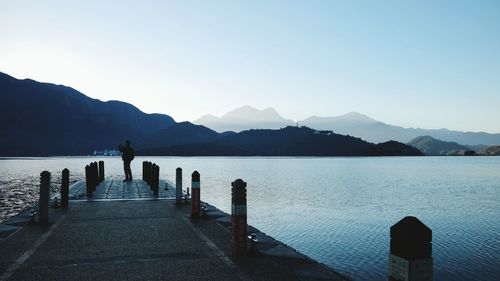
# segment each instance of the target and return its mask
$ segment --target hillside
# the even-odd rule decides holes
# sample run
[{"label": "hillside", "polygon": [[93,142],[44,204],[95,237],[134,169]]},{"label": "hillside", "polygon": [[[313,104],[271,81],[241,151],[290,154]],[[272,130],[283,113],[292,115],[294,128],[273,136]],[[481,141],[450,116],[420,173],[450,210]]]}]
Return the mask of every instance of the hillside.
[{"label": "hillside", "polygon": [[447,142],[436,139],[430,136],[420,136],[408,142],[408,146],[409,145],[418,149],[426,155],[458,155],[470,150],[468,147],[458,144],[454,142]]},{"label": "hillside", "polygon": [[163,114],[146,114],[130,104],[118,101],[111,101],[105,102],[88,97],[76,90],[65,86],[39,82],[28,79],[20,80],[0,72],[0,156],[34,156],[57,155],[85,155],[95,149],[100,150],[108,148],[114,148],[121,142],[127,139],[131,140],[133,145],[140,146],[140,142],[159,130],[164,129],[176,123],[171,117]]},{"label": "hillside", "polygon": [[500,146],[493,146],[488,148],[487,148],[485,152],[486,155],[491,156],[500,156]]},{"label": "hillside", "polygon": [[330,131],[318,131],[305,127],[298,128],[290,126],[279,130],[264,129],[243,131],[237,134],[228,136],[216,141],[201,144],[179,145],[166,146],[162,148],[148,149],[139,152],[142,154],[149,155],[177,155],[210,156],[220,155],[225,156],[385,156],[406,155],[411,156],[422,155],[422,153],[416,149],[398,142],[389,142],[377,145],[362,140],[358,138],[336,134]]}]

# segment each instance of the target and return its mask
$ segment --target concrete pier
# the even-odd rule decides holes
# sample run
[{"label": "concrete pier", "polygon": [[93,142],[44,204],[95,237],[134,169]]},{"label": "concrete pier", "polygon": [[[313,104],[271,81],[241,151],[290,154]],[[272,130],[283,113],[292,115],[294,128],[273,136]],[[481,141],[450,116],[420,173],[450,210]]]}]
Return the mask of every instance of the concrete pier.
[{"label": "concrete pier", "polygon": [[[175,188],[169,188],[173,193],[162,188],[157,198],[143,180],[128,182],[107,179],[98,185],[91,198],[87,198],[85,181],[80,181],[70,187],[68,208],[50,208],[50,225],[44,226],[26,221],[15,226],[16,231],[0,242],[0,280],[188,280],[348,280],[324,265],[313,260],[250,226],[247,233],[255,233],[258,240],[259,255],[244,257],[231,257],[230,216],[207,204],[207,214],[196,220],[190,219],[191,206],[187,204],[175,205]],[[175,186],[169,182],[159,181],[164,185]]]}]

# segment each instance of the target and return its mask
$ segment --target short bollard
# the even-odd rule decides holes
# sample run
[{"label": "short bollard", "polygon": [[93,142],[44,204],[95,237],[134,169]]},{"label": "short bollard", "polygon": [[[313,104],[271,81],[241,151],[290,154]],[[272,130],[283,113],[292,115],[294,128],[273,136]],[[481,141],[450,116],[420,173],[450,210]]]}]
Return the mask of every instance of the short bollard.
[{"label": "short bollard", "polygon": [[232,182],[232,207],[231,212],[232,234],[232,244],[231,242],[233,256],[246,256],[247,230],[247,214],[246,195],[247,191],[246,189],[247,183],[240,179],[235,180],[237,181]]},{"label": "short bollard", "polygon": [[147,161],[146,164],[145,176],[145,180],[148,185],[150,184],[150,174],[151,166],[151,162]]},{"label": "short bollard", "polygon": [[179,166],[176,170],[176,204],[178,205],[182,203],[182,170]]},{"label": "short bollard", "polygon": [[145,173],[146,161],[143,161],[142,164],[142,180],[145,181]]},{"label": "short bollard", "polygon": [[49,221],[49,212],[50,190],[50,184],[51,176],[50,172],[46,171],[43,171],[40,176],[40,183],[39,206],[39,223],[42,225],[47,225]]},{"label": "short bollard", "polygon": [[94,191],[96,190],[96,189],[99,184],[99,179],[98,166],[97,162],[93,162],[93,175]]},{"label": "short bollard", "polygon": [[150,174],[150,181],[149,183],[150,189],[152,192],[154,187],[155,181],[155,176],[156,164],[153,163],[151,167]]},{"label": "short bollard", "polygon": [[104,169],[104,161],[100,161],[98,162],[99,170],[99,182],[103,182],[105,178]]},{"label": "short bollard", "polygon": [[389,277],[389,281],[433,281],[432,239],[432,230],[415,217],[407,216],[394,225],[390,229],[390,238]]},{"label": "short bollard", "polygon": [[196,218],[200,216],[200,176],[199,172],[195,171],[192,174],[192,179],[191,190],[192,194],[191,205],[191,216],[192,218]]},{"label": "short bollard", "polygon": [[90,181],[92,189],[92,192],[96,190],[96,187],[97,183],[95,177],[95,175],[94,162],[91,162],[89,166],[90,166]]},{"label": "short bollard", "polygon": [[67,168],[62,171],[61,190],[60,189],[61,197],[61,207],[66,208],[68,208],[69,196],[69,171]]},{"label": "short bollard", "polygon": [[93,186],[91,172],[92,174],[90,165],[87,165],[85,168],[86,189],[87,197],[92,197],[93,190]]},{"label": "short bollard", "polygon": [[153,192],[154,196],[158,197],[159,193],[159,175],[160,169],[156,164],[154,172],[154,177]]}]

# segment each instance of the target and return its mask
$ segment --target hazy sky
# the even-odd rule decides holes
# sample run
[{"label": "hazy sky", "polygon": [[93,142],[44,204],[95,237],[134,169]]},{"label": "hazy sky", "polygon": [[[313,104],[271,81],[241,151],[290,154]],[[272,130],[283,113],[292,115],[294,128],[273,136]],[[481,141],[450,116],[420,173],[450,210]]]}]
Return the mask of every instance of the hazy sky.
[{"label": "hazy sky", "polygon": [[313,115],[332,116],[355,110],[385,122],[405,126],[500,132],[500,0],[369,1],[138,1],[16,1],[0,0],[0,71],[17,77],[68,85],[91,97],[106,100],[116,99],[132,103],[144,111],[169,114],[177,120],[192,120],[206,113],[220,115],[237,107],[248,104],[258,108],[273,107],[285,117],[297,120]]}]

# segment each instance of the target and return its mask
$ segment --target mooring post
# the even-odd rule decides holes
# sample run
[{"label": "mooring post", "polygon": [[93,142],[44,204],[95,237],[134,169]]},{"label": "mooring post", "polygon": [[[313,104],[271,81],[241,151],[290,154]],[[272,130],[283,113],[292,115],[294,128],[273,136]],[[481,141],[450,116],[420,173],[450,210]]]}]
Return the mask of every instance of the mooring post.
[{"label": "mooring post", "polygon": [[154,181],[154,185],[153,192],[154,196],[158,197],[159,193],[159,178],[160,168],[157,164],[155,167],[154,176],[155,174]]},{"label": "mooring post", "polygon": [[145,181],[145,171],[146,161],[143,161],[142,164],[142,180]]},{"label": "mooring post", "polygon": [[150,182],[150,175],[151,163],[152,162],[148,161],[146,163],[146,170],[145,172],[146,182],[149,186]]},{"label": "mooring post", "polygon": [[93,176],[94,188],[94,192],[99,184],[99,179],[98,166],[97,162],[93,162]]},{"label": "mooring post", "polygon": [[61,188],[60,192],[61,196],[61,207],[66,208],[68,208],[69,196],[69,171],[66,167],[62,172]]},{"label": "mooring post", "polygon": [[99,164],[99,182],[103,182],[105,178],[104,167],[104,161],[99,161],[98,166]]},{"label": "mooring post", "polygon": [[150,177],[149,183],[149,187],[151,191],[153,190],[154,180],[154,176],[155,166],[157,166],[153,163],[152,162],[151,168],[149,172],[149,179]]},{"label": "mooring post", "polygon": [[96,183],[95,183],[94,166],[94,162],[92,162],[89,164],[90,168],[90,182],[92,187],[92,191],[95,191],[95,187]]},{"label": "mooring post", "polygon": [[91,162],[90,165],[90,179],[92,190],[92,192],[96,190],[96,186],[97,184],[95,180],[95,173],[94,166],[94,162]]},{"label": "mooring post", "polygon": [[232,207],[231,212],[232,234],[232,256],[246,256],[247,228],[247,202],[246,204],[247,191],[246,189],[247,183],[240,179],[235,180],[237,181],[232,182]]},{"label": "mooring post", "polygon": [[194,171],[192,174],[191,193],[192,191],[191,210],[191,216],[192,218],[196,218],[200,216],[200,175],[198,171]]},{"label": "mooring post", "polygon": [[407,216],[394,225],[390,229],[390,239],[389,276],[389,281],[433,281],[432,240],[432,230],[415,217],[411,216]]},{"label": "mooring post", "polygon": [[51,176],[50,172],[46,171],[43,171],[40,175],[40,182],[39,205],[39,223],[42,225],[47,225],[49,220],[49,212],[50,190],[50,184]]},{"label": "mooring post", "polygon": [[176,170],[176,204],[178,205],[182,203],[182,170],[179,166]]},{"label": "mooring post", "polygon": [[86,187],[87,195],[88,199],[90,197],[92,197],[93,188],[91,172],[91,168],[90,165],[86,165],[85,170]]}]

